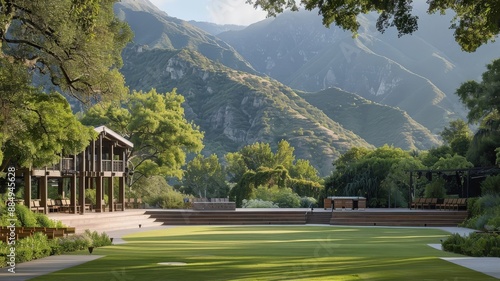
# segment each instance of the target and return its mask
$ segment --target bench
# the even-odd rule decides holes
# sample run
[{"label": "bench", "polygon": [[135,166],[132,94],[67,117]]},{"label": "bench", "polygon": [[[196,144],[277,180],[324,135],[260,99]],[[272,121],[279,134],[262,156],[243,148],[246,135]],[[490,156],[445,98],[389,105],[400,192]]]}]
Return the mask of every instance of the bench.
[{"label": "bench", "polygon": [[37,212],[42,212],[42,213],[44,212],[44,208],[40,206],[40,201],[38,200],[32,200],[30,205],[30,209],[33,211],[39,213]]}]

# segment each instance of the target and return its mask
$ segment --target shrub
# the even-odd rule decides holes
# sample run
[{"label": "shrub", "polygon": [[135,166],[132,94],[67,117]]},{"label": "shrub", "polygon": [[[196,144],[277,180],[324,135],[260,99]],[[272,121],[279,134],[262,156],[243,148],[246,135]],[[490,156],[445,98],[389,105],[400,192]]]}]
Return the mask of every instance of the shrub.
[{"label": "shrub", "polygon": [[280,208],[296,208],[300,207],[300,197],[290,188],[280,188],[276,186],[269,188],[263,186],[259,186],[255,192],[256,199],[260,199],[264,201],[271,201],[279,205]]},{"label": "shrub", "polygon": [[305,208],[313,207],[317,207],[317,200],[315,198],[309,197],[301,197],[300,200],[300,207]]},{"label": "shrub", "polygon": [[100,234],[96,231],[91,231],[87,229],[86,229],[82,237],[88,241],[87,246],[87,247],[91,246],[95,247],[99,247],[111,245],[111,241],[108,235],[104,232]]},{"label": "shrub", "polygon": [[481,184],[481,191],[482,195],[491,195],[500,194],[500,175],[495,175],[497,176],[488,176]]},{"label": "shrub", "polygon": [[442,245],[444,250],[452,252],[469,256],[478,257],[500,257],[500,235],[493,233],[473,233],[467,237],[463,237],[458,234],[454,234],[450,236],[444,241]]},{"label": "shrub", "polygon": [[444,198],[446,194],[445,183],[444,179],[439,179],[432,182],[425,187],[425,197],[430,198]]},{"label": "shrub", "polygon": [[242,207],[245,208],[279,208],[279,206],[271,201],[264,201],[260,199],[251,199],[249,200],[243,199]]},{"label": "shrub", "polygon": [[18,205],[18,204],[15,206],[16,210],[16,215],[20,225],[17,225],[17,222],[15,226],[24,226],[29,227],[38,226],[37,223],[36,215],[27,207],[23,205]]}]

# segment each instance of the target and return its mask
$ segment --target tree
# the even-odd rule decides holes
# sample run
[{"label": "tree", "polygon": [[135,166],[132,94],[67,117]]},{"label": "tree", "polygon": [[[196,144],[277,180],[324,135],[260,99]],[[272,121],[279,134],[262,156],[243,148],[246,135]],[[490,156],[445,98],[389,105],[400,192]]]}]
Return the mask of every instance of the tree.
[{"label": "tree", "polygon": [[206,158],[202,155],[198,155],[188,163],[183,179],[184,192],[195,195],[201,198],[205,197],[208,198],[220,198],[227,197],[229,192],[229,187],[225,181],[225,175],[223,166],[219,162],[218,158],[214,153],[212,155]]},{"label": "tree", "polygon": [[468,118],[469,123],[477,123],[482,121],[486,117],[491,114],[500,112],[500,95],[498,94],[500,91],[500,66],[500,58],[487,65],[487,71],[482,74],[482,82],[468,81],[464,83],[457,89],[456,93],[464,105],[469,109]]},{"label": "tree", "polygon": [[449,127],[445,127],[441,133],[441,136],[445,142],[445,143],[449,145],[453,152],[459,154],[457,155],[465,156],[468,150],[470,143],[472,139],[472,133],[468,126],[466,122],[460,119],[450,121]]},{"label": "tree", "polygon": [[196,126],[185,119],[182,104],[184,100],[183,96],[177,94],[175,90],[169,93],[161,94],[152,89],[148,92],[134,92],[125,99],[119,103],[104,102],[91,107],[82,120],[84,124],[95,125],[106,125],[132,142],[135,146],[130,153],[129,158],[134,170],[134,182],[145,176],[149,177],[154,175],[171,176],[182,178],[182,172],[181,168],[185,163],[187,152],[198,152],[203,148],[202,141],[203,135]]},{"label": "tree", "polygon": [[456,93],[467,108],[469,109],[468,118],[469,123],[480,123],[480,126],[473,138],[467,153],[467,158],[476,166],[490,166],[496,164],[496,154],[495,149],[500,146],[500,84],[497,82],[500,81],[500,58],[487,65],[487,70],[483,73],[481,82],[472,81],[468,81],[464,83],[457,89]]},{"label": "tree", "polygon": [[[300,3],[308,10],[318,9],[318,13],[323,17],[323,24],[328,27],[332,23],[356,35],[359,28],[358,15],[373,12],[380,13],[376,25],[377,29],[383,33],[387,28],[394,27],[398,30],[398,36],[414,33],[418,28],[418,16],[412,14],[413,5],[411,0],[393,0],[387,1],[353,0],[301,0]],[[496,35],[500,32],[500,2],[487,0],[469,1],[428,0],[428,13],[439,13],[444,14],[450,11],[454,12],[455,16],[450,27],[455,30],[454,36],[456,41],[465,51],[473,52],[481,45],[494,40]],[[247,0],[248,3],[267,11],[269,16],[274,16],[278,13],[282,13],[285,9],[298,10],[299,6],[295,0]]]},{"label": "tree", "polygon": [[15,165],[19,167],[42,167],[58,161],[61,155],[75,154],[83,150],[96,135],[92,128],[83,126],[72,113],[70,105],[63,96],[55,92],[47,93],[42,92],[41,89],[30,86],[30,79],[24,67],[18,63],[11,63],[4,58],[0,58],[0,129],[0,161],[2,165],[0,171],[4,171],[7,165]]},{"label": "tree", "polygon": [[21,0],[2,0],[0,4],[0,57],[22,64],[34,74],[47,77],[51,84],[81,101],[85,103],[107,97],[118,97],[127,92],[122,75],[117,70],[122,65],[121,51],[132,38],[132,34],[128,26],[114,16],[113,5],[116,0],[51,0],[43,1]]}]

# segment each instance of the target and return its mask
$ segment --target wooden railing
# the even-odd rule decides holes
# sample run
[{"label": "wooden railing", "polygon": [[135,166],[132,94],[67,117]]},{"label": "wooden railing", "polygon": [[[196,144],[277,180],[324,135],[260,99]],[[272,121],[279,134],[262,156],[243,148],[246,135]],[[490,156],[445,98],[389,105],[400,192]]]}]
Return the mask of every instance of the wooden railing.
[{"label": "wooden railing", "polygon": [[123,172],[125,171],[124,167],[123,162],[122,160],[102,160],[103,166],[103,171],[118,172]]}]

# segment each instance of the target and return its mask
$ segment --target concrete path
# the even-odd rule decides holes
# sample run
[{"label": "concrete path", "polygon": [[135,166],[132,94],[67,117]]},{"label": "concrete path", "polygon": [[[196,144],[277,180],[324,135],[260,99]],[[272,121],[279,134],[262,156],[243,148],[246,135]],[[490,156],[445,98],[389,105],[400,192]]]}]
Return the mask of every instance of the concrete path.
[{"label": "concrete path", "polygon": [[[36,277],[82,264],[103,257],[98,255],[57,255],[18,264],[16,264],[15,273],[9,272],[9,267],[5,268],[0,268],[0,281],[22,281],[31,279]],[[157,226],[155,227],[145,227],[134,229],[130,229],[111,231],[107,233],[110,238],[113,238],[113,244],[121,244],[126,242],[122,238],[122,237],[129,234],[146,231],[170,228],[173,226]]]},{"label": "concrete path", "polygon": [[5,268],[1,268],[0,276],[0,280],[11,281],[22,281],[37,277],[38,276],[47,274],[94,260],[101,258],[104,256],[94,255],[58,255],[56,256],[51,256],[23,263],[16,264],[15,273],[10,272],[8,271],[9,267]]}]

